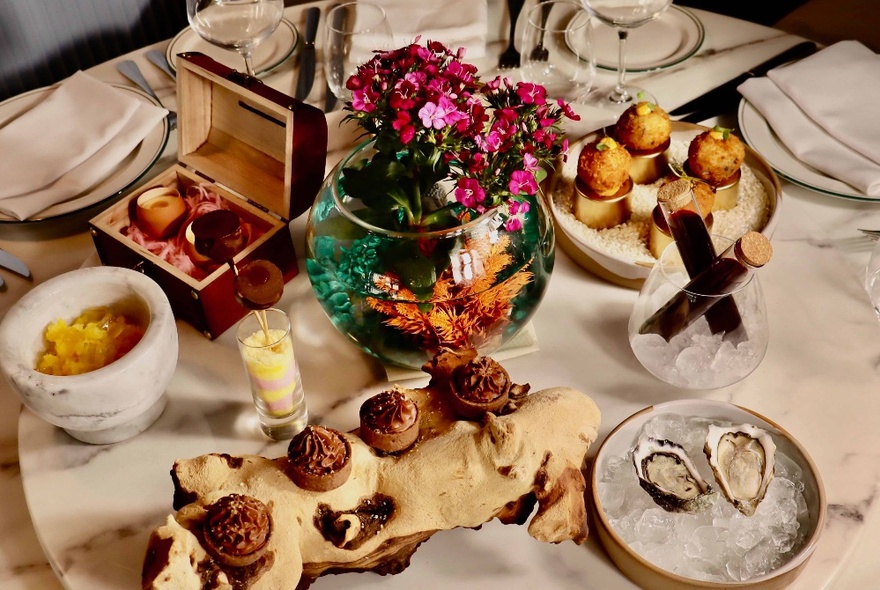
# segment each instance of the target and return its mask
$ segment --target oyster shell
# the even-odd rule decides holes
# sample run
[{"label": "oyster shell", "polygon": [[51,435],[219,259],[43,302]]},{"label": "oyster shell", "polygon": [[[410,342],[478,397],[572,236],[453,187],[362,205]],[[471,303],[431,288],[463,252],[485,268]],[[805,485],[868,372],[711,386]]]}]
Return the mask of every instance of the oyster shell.
[{"label": "oyster shell", "polygon": [[714,425],[709,426],[704,448],[704,452],[715,475],[716,480],[723,494],[739,511],[747,516],[752,516],[766,493],[768,487],[774,476],[776,446],[772,438],[766,431],[748,424],[725,427]]},{"label": "oyster shell", "polygon": [[667,511],[676,512],[698,512],[710,505],[714,500],[715,495],[710,486],[699,474],[693,462],[681,446],[668,440],[646,437],[641,439],[633,450],[633,461],[641,488],[648,492],[656,503]]}]

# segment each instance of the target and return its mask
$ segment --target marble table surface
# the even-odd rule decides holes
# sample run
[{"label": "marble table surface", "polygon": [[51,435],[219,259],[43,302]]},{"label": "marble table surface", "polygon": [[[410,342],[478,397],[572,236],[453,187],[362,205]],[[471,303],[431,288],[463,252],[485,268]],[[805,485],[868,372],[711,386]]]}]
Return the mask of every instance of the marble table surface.
[{"label": "marble table surface", "polygon": [[[860,278],[873,244],[857,235],[856,227],[880,227],[880,206],[828,197],[783,181],[784,209],[773,239],[774,259],[761,274],[771,324],[771,341],[762,365],[741,383],[714,391],[684,391],[662,384],[645,371],[630,352],[625,329],[636,292],[604,282],[577,266],[560,249],[548,293],[534,319],[540,351],[504,362],[514,380],[540,388],[557,385],[574,386],[593,397],[603,412],[600,440],[624,418],[649,404],[687,397],[723,400],[743,405],[781,424],[804,445],[820,468],[829,501],[829,520],[815,555],[792,589],[840,589],[872,587],[880,570],[871,550],[880,538],[880,517],[873,505],[880,480],[880,430],[875,425],[880,409],[880,325],[862,288]],[[210,452],[281,454],[284,448],[260,437],[231,330],[212,343],[179,321],[180,357],[165,413],[147,433],[112,447],[80,444],[23,409],[5,383],[0,384],[0,523],[0,587],[10,590],[112,590],[137,587],[147,535],[170,511],[172,487],[168,473],[175,458]],[[613,565],[592,536],[584,546],[539,544],[521,528],[489,524],[479,531],[457,530],[438,534],[416,553],[410,570],[389,578],[360,573],[319,579],[314,588],[397,588],[412,587],[523,588],[528,587],[625,589],[636,588]],[[381,365],[357,351],[331,328],[303,273],[288,284],[280,305],[290,314],[310,410],[317,420],[341,428],[353,428],[359,401],[387,385]],[[699,54],[684,64],[642,76],[641,81],[668,110],[800,40],[774,30],[697,10],[707,35]],[[67,219],[35,225],[0,226],[0,246],[19,255],[30,265],[36,283],[94,261],[94,248],[84,224],[96,211],[86,211]],[[133,56],[173,109],[174,88],[138,51]],[[33,285],[6,272],[7,291],[0,293],[0,314]],[[287,63],[266,81],[292,95],[296,68]],[[584,120],[569,130],[574,137],[607,122],[599,112],[581,110]],[[334,148],[343,147],[351,138],[337,129],[338,113],[328,117]],[[109,62],[92,70],[105,81],[122,82]],[[298,251],[302,255],[304,217],[290,224]],[[301,7],[287,9],[289,18],[301,26]],[[156,169],[173,162],[173,141]],[[490,3],[490,22],[500,22],[498,2]],[[323,84],[319,78],[312,99],[318,105]],[[406,383],[417,386],[427,381],[426,377]]]}]

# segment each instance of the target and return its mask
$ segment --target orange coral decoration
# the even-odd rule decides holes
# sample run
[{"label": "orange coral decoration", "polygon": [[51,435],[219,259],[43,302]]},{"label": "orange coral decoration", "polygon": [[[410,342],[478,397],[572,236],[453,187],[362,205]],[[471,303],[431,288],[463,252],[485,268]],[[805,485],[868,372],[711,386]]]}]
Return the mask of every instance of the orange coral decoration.
[{"label": "orange coral decoration", "polygon": [[511,302],[533,278],[531,271],[523,270],[515,273],[500,284],[496,284],[496,278],[512,261],[512,256],[506,251],[511,239],[502,233],[493,243],[487,238],[466,240],[462,252],[469,254],[473,269],[483,266],[469,278],[456,277],[452,267],[446,269],[434,284],[432,296],[426,301],[420,299],[392,275],[378,275],[373,280],[377,288],[394,296],[397,302],[371,297],[366,300],[375,311],[391,316],[383,322],[419,339],[421,348],[434,351],[442,347],[458,348],[477,347],[491,338],[506,323],[511,307]]}]

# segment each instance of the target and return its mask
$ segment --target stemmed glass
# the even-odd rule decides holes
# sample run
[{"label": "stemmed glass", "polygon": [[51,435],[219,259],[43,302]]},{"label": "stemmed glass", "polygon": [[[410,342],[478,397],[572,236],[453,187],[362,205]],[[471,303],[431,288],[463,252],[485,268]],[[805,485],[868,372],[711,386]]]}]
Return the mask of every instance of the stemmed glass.
[{"label": "stemmed glass", "polygon": [[592,32],[590,15],[577,0],[542,0],[528,12],[520,46],[522,54],[521,73],[523,80],[544,86],[552,97],[574,102],[582,100],[591,88],[595,74],[595,60],[592,49]]},{"label": "stemmed glass", "polygon": [[370,2],[359,1],[341,4],[330,11],[327,16],[324,68],[328,85],[334,95],[342,101],[351,100],[351,93],[346,87],[347,78],[356,73],[358,67],[371,59],[375,50],[392,50],[394,41],[390,26],[383,8]]},{"label": "stemmed glass", "polygon": [[580,0],[592,15],[617,31],[619,42],[619,58],[616,84],[612,87],[601,87],[591,92],[587,98],[587,104],[623,112],[636,97],[656,103],[656,99],[642,89],[626,84],[626,44],[630,29],[634,29],[650,22],[666,11],[673,0]]},{"label": "stemmed glass", "polygon": [[222,48],[239,52],[245,61],[246,71],[249,76],[255,76],[252,61],[252,54],[255,47],[270,36],[278,27],[283,17],[284,0],[187,0],[187,14],[190,25],[203,39]]}]

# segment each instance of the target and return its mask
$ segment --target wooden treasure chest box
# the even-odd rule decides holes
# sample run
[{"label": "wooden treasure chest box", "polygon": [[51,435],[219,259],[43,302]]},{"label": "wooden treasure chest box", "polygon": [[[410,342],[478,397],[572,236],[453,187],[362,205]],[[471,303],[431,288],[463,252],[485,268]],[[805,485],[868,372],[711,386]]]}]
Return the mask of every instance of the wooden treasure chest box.
[{"label": "wooden treasure chest box", "polygon": [[327,149],[327,127],[323,112],[282,93],[198,53],[179,54],[177,86],[179,109],[178,162],[91,220],[90,229],[102,264],[137,269],[152,278],[163,288],[177,317],[190,323],[209,338],[214,339],[244,316],[247,310],[235,300],[233,289],[234,272],[227,260],[211,259],[193,238],[192,223],[206,213],[220,209],[234,212],[219,215],[238,220],[239,251],[231,260],[238,267],[251,260],[266,259],[278,265],[287,282],[299,272],[288,223],[310,207],[322,183]]}]

